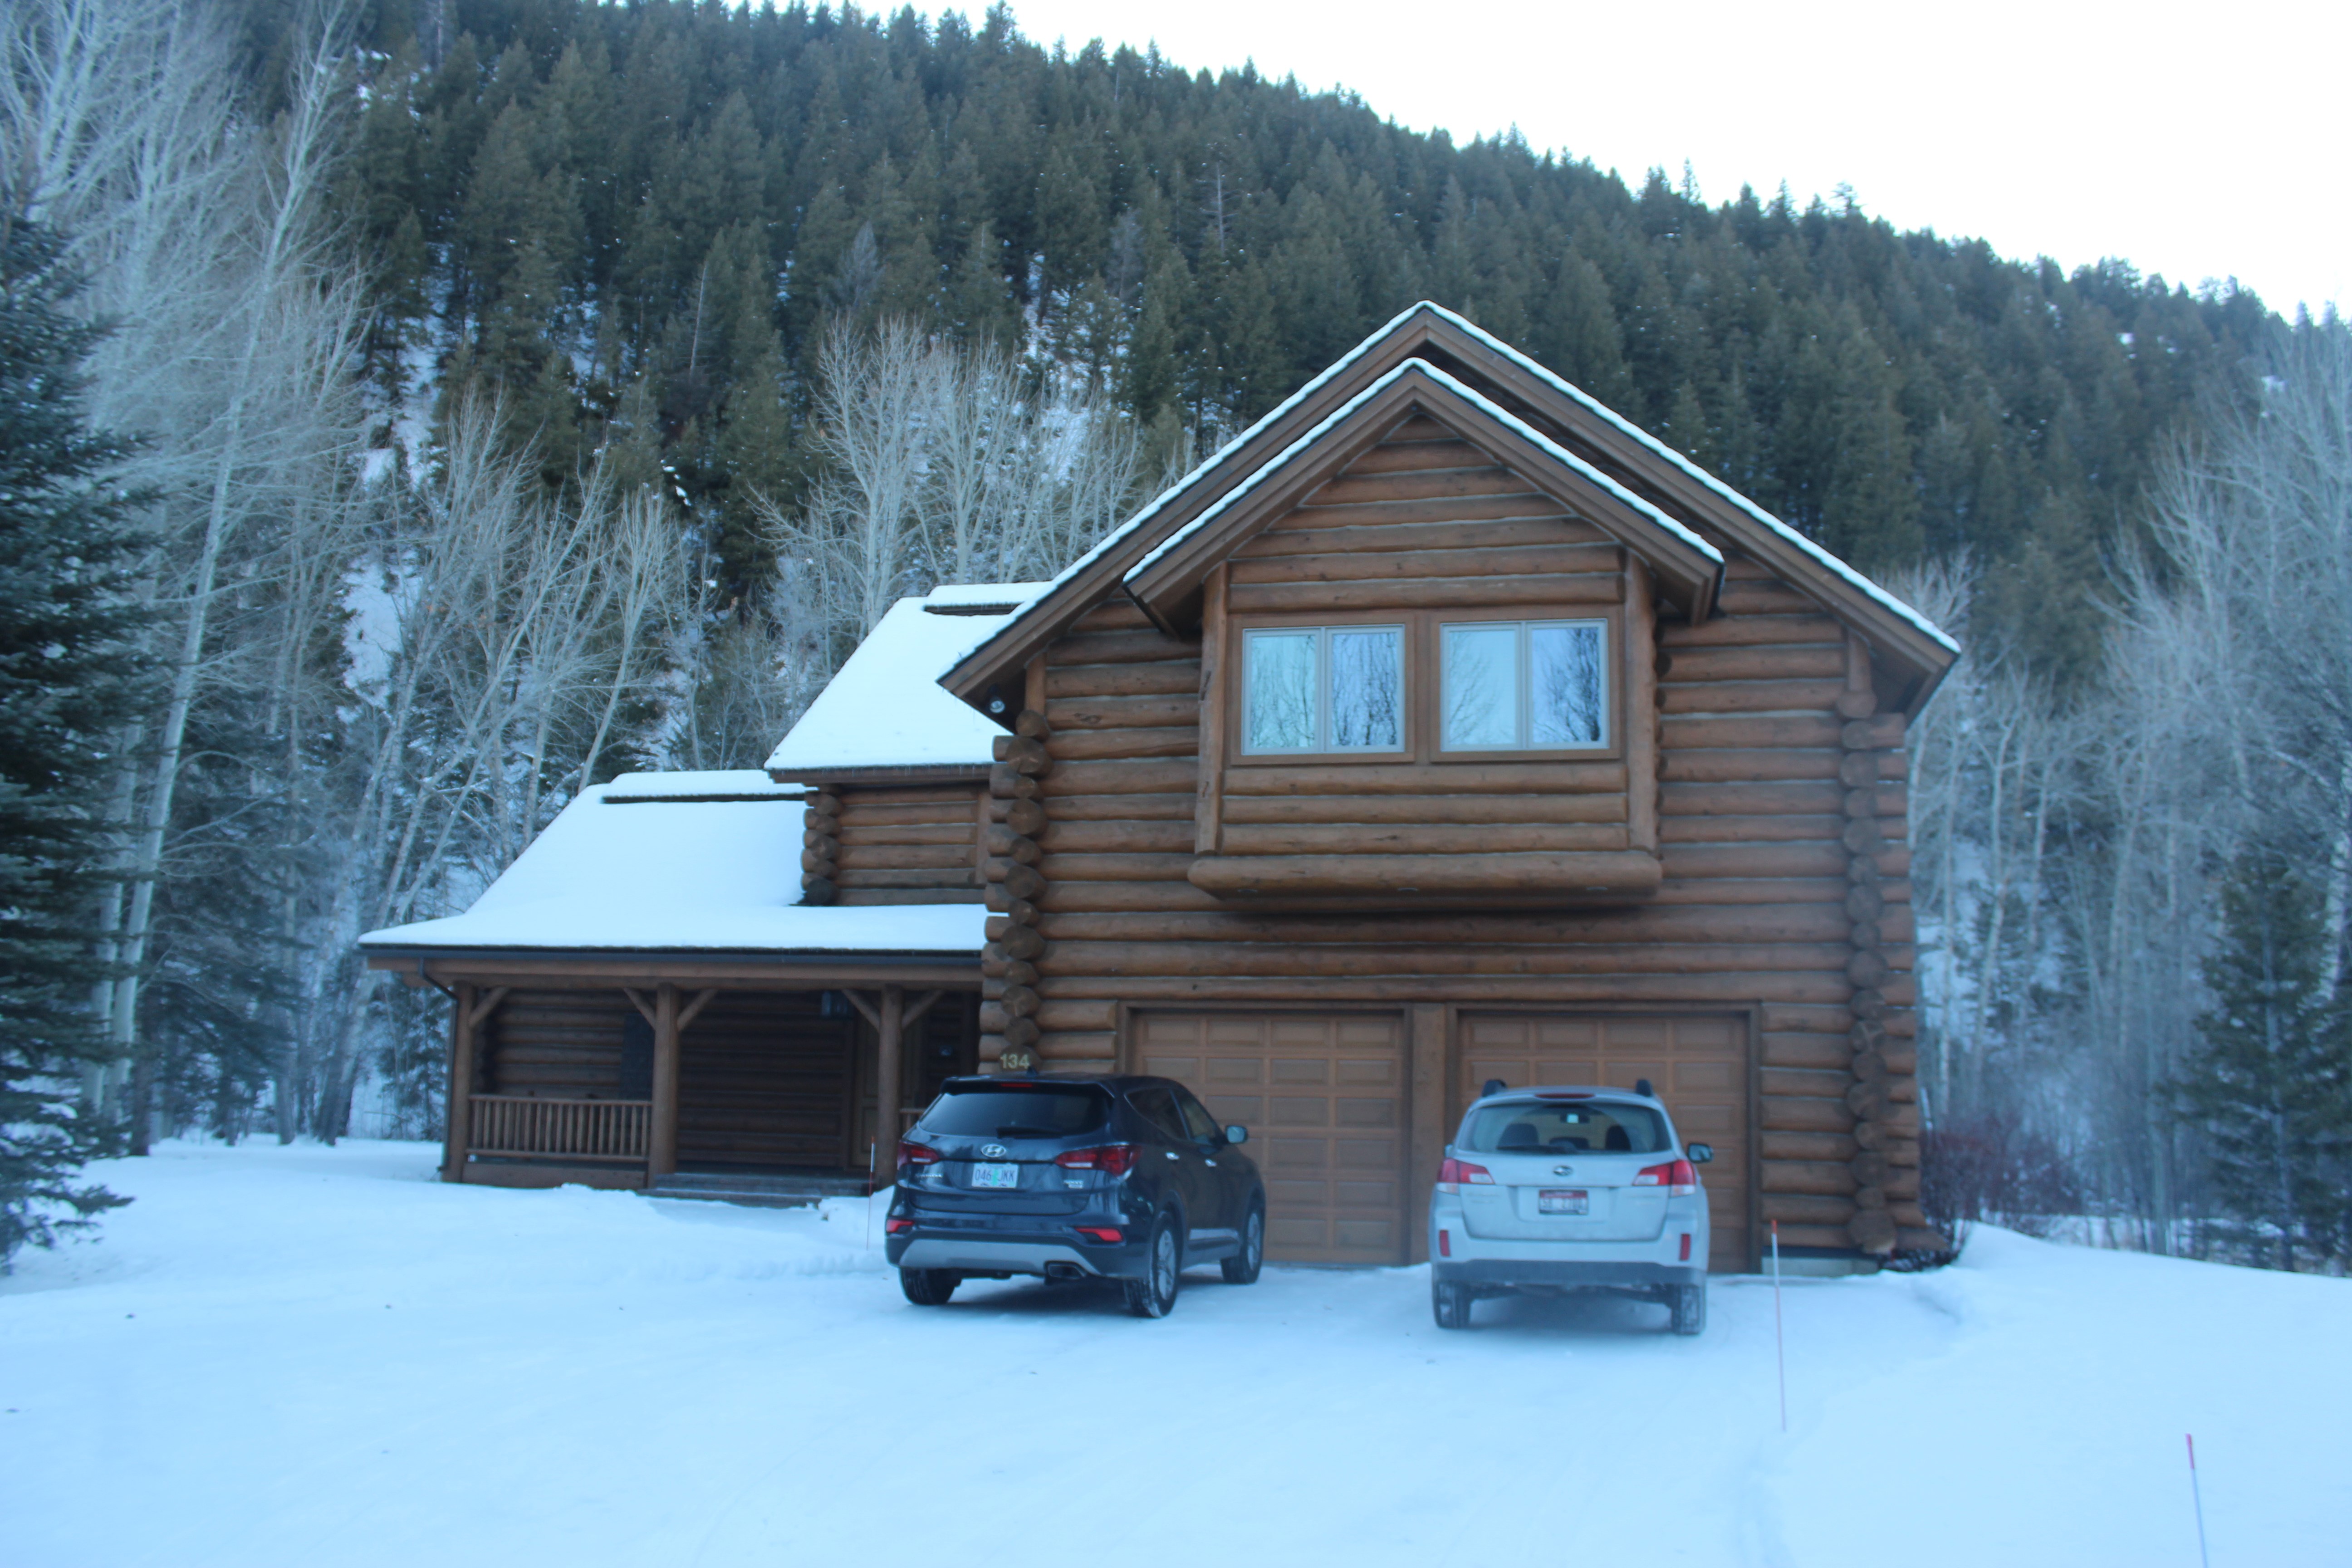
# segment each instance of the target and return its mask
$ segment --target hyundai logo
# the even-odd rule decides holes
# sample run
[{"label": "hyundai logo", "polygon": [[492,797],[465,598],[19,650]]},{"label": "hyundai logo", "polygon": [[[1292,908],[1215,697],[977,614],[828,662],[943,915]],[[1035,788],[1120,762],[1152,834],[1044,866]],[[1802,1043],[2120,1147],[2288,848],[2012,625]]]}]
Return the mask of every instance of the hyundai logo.
[{"label": "hyundai logo", "polygon": [[1572,1173],[1572,1166],[1566,1164],[1559,1164],[1553,1167],[1553,1173],[1561,1176],[1567,1176]]},{"label": "hyundai logo", "polygon": [[981,1152],[984,1157],[993,1159],[1002,1157],[1008,1152],[1006,1146],[998,1142],[990,1142],[982,1146]]}]

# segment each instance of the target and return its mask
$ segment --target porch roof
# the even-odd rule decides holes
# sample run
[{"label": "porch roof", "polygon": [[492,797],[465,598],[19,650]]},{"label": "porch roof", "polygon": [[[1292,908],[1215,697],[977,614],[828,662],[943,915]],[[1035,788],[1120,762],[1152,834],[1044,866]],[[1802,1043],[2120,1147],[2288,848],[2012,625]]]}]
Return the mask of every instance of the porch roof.
[{"label": "porch roof", "polygon": [[975,958],[984,941],[985,909],[976,904],[824,907],[799,904],[803,796],[756,771],[628,774],[584,791],[463,914],[368,931],[360,945],[373,956],[446,952],[920,954]]}]

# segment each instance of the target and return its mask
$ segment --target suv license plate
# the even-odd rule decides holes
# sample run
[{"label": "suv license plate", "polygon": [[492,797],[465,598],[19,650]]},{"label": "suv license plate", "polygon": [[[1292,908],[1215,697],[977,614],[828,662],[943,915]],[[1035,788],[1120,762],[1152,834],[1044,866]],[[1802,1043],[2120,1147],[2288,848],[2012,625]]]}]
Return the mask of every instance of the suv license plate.
[{"label": "suv license plate", "polygon": [[1011,1163],[978,1163],[973,1167],[972,1185],[976,1188],[995,1189],[1012,1189],[1019,1186],[1019,1170],[1017,1164]]},{"label": "suv license plate", "polygon": [[1583,1215],[1589,1213],[1589,1193],[1585,1190],[1567,1190],[1551,1189],[1539,1191],[1538,1212],[1543,1215]]}]

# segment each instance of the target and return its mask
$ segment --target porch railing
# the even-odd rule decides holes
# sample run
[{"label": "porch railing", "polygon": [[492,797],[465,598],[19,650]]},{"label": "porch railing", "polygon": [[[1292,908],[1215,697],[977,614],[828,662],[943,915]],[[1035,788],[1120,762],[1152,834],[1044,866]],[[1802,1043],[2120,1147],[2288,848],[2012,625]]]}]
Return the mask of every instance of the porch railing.
[{"label": "porch railing", "polygon": [[558,1157],[575,1160],[643,1163],[647,1157],[652,1109],[650,1101],[562,1100],[522,1096],[471,1095],[468,1150],[474,1154],[511,1157]]}]

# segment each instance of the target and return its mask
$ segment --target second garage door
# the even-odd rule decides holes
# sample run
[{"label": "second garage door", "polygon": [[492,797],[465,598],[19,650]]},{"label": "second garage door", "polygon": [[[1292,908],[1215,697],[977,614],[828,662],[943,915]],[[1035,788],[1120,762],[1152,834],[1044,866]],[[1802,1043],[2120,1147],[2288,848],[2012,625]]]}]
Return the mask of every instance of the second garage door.
[{"label": "second garage door", "polygon": [[1713,1270],[1735,1273],[1754,1268],[1750,1228],[1748,1089],[1745,1021],[1737,1015],[1601,1016],[1469,1013],[1463,1016],[1456,1114],[1491,1078],[1516,1089],[1545,1084],[1590,1084],[1631,1089],[1642,1079],[1650,1079],[1685,1140],[1712,1143],[1717,1158],[1702,1173],[1708,1194]]},{"label": "second garage door", "polygon": [[1405,1259],[1404,1165],[1407,1117],[1402,1021],[1396,1016],[1276,1014],[1143,1014],[1135,1022],[1138,1071],[1182,1080],[1198,1094],[1221,1123],[1241,1122],[1253,1131],[1248,1150],[1263,1173],[1268,1195],[1267,1255],[1276,1261],[1393,1265]]}]

